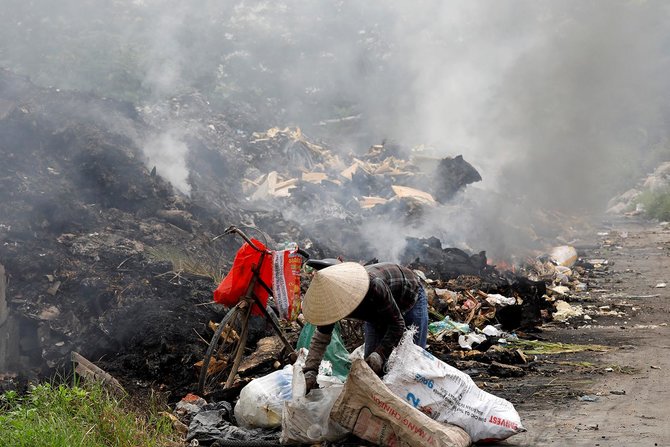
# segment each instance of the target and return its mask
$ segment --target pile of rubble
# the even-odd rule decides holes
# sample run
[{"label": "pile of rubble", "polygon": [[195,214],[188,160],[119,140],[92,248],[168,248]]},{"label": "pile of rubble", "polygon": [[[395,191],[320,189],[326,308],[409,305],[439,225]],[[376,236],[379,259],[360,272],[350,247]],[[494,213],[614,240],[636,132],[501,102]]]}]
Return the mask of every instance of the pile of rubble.
[{"label": "pile of rubble", "polygon": [[[338,257],[361,262],[378,256],[358,230],[369,217],[397,219],[412,226],[426,211],[450,202],[456,193],[482,177],[462,156],[433,158],[420,151],[405,151],[393,144],[374,145],[363,154],[343,154],[309,139],[297,128],[273,128],[258,134],[241,125],[247,118],[239,114],[229,117],[213,114],[205,100],[194,93],[167,104],[141,108],[84,94],[37,88],[26,79],[1,71],[0,80],[0,268],[9,278],[0,295],[0,339],[21,340],[0,346],[0,374],[4,386],[13,381],[50,374],[54,369],[67,368],[74,350],[92,361],[127,388],[160,388],[180,397],[195,389],[198,361],[202,359],[214,323],[225,311],[210,301],[220,275],[228,270],[240,241],[216,237],[230,224],[248,223],[267,233],[273,246],[291,240],[316,257]],[[561,298],[586,287],[587,277],[599,267],[583,262],[567,247],[512,267],[498,268],[483,251],[473,254],[457,248],[446,248],[436,237],[403,239],[398,261],[414,269],[427,287],[432,322],[430,350],[446,363],[471,362],[486,364],[488,373],[499,376],[524,374],[533,361],[513,344],[562,311]],[[262,320],[253,323],[249,352],[233,390],[208,398],[220,403],[189,402],[221,421],[228,420],[231,432],[240,433],[229,413],[240,391],[250,380],[281,368],[279,343],[265,337],[268,331]],[[164,168],[156,168],[141,150],[142,142],[154,139],[178,120],[183,141],[189,145],[190,197],[178,192],[162,177]],[[350,346],[360,338],[359,326],[342,331]],[[296,322],[284,328],[293,343],[298,338],[300,326]],[[194,415],[180,414],[189,425]],[[474,363],[461,364],[467,371]]]}]

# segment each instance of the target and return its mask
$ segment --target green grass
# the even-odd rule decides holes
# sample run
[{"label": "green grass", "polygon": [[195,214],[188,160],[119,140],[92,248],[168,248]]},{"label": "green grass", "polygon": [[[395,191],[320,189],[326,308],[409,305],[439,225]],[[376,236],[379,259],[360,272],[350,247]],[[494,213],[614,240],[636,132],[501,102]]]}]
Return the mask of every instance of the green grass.
[{"label": "green grass", "polygon": [[653,192],[648,190],[641,193],[637,201],[643,205],[645,210],[645,213],[648,217],[658,219],[664,221],[670,220],[670,187]]},{"label": "green grass", "polygon": [[510,346],[521,349],[524,354],[537,355],[545,355],[591,351],[603,352],[608,350],[609,348],[603,345],[589,344],[575,344],[555,342],[549,342],[533,340],[514,340],[509,342]]},{"label": "green grass", "polygon": [[0,447],[74,447],[78,446],[95,447],[127,446],[131,447],[152,447],[181,445],[169,419],[159,414],[157,410],[140,411],[132,408],[125,398],[115,397],[99,384],[88,384],[84,386],[46,383],[32,386],[25,395],[20,395],[13,390],[0,395]]}]

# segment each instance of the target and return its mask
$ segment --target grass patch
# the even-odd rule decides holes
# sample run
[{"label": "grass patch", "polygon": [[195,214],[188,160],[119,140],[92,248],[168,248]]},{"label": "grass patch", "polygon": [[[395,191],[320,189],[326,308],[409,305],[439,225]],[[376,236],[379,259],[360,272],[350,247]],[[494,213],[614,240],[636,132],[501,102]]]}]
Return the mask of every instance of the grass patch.
[{"label": "grass patch", "polygon": [[533,340],[513,340],[508,343],[512,346],[521,349],[524,354],[539,355],[548,355],[566,353],[571,353],[587,351],[594,351],[603,352],[608,350],[607,346],[592,344],[588,344],[584,345],[580,344],[574,344],[555,342],[548,342]]},{"label": "grass patch", "polygon": [[215,284],[219,284],[226,275],[226,267],[221,256],[216,257],[207,253],[202,254],[198,256],[173,246],[157,246],[148,248],[147,253],[152,260],[168,262],[172,265],[174,273],[178,275],[184,273],[211,279]]},{"label": "grass patch", "polygon": [[75,446],[98,447],[152,447],[180,445],[178,435],[174,432],[170,419],[153,410],[143,412],[131,408],[125,398],[118,398],[109,393],[102,385],[93,383],[86,386],[44,383],[32,386],[24,396],[10,390],[0,396],[0,447],[71,447]]},{"label": "grass patch", "polygon": [[636,202],[644,205],[644,212],[647,217],[653,218],[664,221],[670,220],[670,188],[665,188],[654,192],[647,190],[641,193]]}]

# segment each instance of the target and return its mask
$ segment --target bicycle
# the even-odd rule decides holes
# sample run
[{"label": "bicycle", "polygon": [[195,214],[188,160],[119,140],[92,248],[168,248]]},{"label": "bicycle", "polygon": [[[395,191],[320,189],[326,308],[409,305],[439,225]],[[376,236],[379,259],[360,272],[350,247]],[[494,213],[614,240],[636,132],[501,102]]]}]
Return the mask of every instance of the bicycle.
[{"label": "bicycle", "polygon": [[[237,234],[254,250],[260,253],[258,263],[252,266],[252,276],[244,294],[233,307],[229,309],[214,332],[205,354],[200,371],[197,392],[201,395],[207,395],[217,388],[227,389],[232,386],[243,358],[249,334],[249,322],[254,306],[258,308],[277,334],[284,346],[282,355],[289,353],[296,355],[280,326],[276,314],[268,307],[264,306],[254,290],[258,284],[268,293],[269,297],[273,296],[273,291],[262,279],[260,273],[262,268],[268,257],[272,258],[273,250],[260,248],[241,230],[235,226],[229,226],[222,235]],[[303,259],[308,259],[309,255],[299,248],[297,252]],[[227,375],[226,381],[221,379]]]}]

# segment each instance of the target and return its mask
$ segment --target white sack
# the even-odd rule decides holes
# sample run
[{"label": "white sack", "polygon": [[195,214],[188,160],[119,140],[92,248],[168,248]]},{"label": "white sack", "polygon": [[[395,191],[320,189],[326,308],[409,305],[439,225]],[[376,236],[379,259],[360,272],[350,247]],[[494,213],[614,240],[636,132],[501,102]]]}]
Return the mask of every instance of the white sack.
[{"label": "white sack", "polygon": [[384,378],[384,382],[390,390],[435,420],[456,425],[464,429],[471,437],[473,442],[488,440],[500,440],[524,431],[519,415],[510,402],[479,389],[468,375],[441,361],[425,350],[415,345],[412,340],[413,332],[408,330],[399,345],[390,356],[388,364],[388,371]]}]

